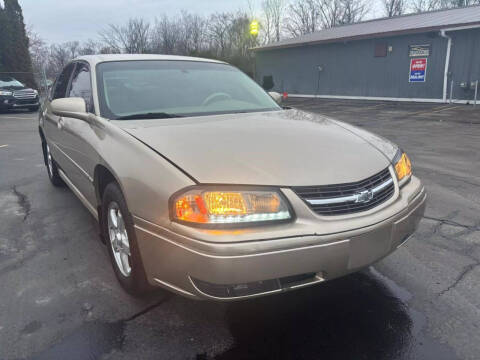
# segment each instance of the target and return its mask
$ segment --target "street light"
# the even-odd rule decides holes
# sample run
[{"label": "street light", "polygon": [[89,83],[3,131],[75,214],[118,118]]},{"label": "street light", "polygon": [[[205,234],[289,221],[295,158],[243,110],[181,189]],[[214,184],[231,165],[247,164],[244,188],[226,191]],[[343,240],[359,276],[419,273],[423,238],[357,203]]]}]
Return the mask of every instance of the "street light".
[{"label": "street light", "polygon": [[255,37],[258,36],[259,29],[259,25],[258,21],[254,20],[250,23],[250,34]]}]

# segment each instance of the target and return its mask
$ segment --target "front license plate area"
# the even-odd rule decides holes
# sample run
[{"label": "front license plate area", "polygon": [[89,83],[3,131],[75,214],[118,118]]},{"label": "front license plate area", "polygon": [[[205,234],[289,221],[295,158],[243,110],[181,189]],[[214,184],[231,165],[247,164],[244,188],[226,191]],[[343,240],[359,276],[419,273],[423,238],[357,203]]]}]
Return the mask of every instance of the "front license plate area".
[{"label": "front license plate area", "polygon": [[351,238],[350,243],[349,269],[354,269],[366,266],[378,260],[390,252],[392,242],[391,237],[392,229],[392,225],[390,224],[370,232]]}]

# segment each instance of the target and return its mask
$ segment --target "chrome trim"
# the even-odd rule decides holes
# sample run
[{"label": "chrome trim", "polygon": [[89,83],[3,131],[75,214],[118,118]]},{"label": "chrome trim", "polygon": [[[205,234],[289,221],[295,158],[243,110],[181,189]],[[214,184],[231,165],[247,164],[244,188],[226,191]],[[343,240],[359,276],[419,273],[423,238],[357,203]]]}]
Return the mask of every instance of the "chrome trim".
[{"label": "chrome trim", "polygon": [[185,290],[169,283],[165,281],[163,281],[157,278],[153,278],[153,280],[163,286],[175,291],[193,298],[197,298],[197,296],[196,295]]},{"label": "chrome trim", "polygon": [[[348,196],[331,198],[323,199],[305,199],[309,204],[314,205],[334,204],[348,202],[357,202],[361,194],[362,193],[358,193],[353,195]],[[390,179],[370,190],[372,193],[374,195],[393,183],[393,179],[391,177]]]},{"label": "chrome trim", "polygon": [[18,91],[14,91],[12,95],[15,99],[21,100],[30,99],[34,99],[37,97],[37,93],[32,90],[16,90]]}]

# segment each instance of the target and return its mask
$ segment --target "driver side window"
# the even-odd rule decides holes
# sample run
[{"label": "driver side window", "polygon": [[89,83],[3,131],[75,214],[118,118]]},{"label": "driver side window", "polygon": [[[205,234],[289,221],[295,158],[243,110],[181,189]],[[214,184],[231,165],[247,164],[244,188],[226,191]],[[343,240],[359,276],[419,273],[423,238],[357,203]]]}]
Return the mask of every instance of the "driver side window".
[{"label": "driver side window", "polygon": [[90,70],[88,64],[82,62],[78,62],[75,69],[72,79],[70,89],[68,93],[67,97],[80,97],[84,99],[86,103],[87,107],[87,112],[93,112],[93,106],[92,91],[90,74]]},{"label": "driver side window", "polygon": [[70,78],[75,65],[76,64],[72,63],[68,65],[67,66],[58,77],[56,80],[54,90],[53,88],[51,100],[62,98],[66,97],[66,93]]}]

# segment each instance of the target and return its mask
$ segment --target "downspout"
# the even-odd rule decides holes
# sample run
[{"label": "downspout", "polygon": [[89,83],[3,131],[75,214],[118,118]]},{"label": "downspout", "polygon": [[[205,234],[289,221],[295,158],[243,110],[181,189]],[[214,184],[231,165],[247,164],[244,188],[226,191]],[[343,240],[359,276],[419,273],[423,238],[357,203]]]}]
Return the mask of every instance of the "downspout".
[{"label": "downspout", "polygon": [[448,75],[449,71],[450,56],[451,50],[452,39],[450,36],[446,35],[446,31],[447,30],[444,29],[440,30],[440,36],[447,39],[447,46],[445,62],[444,76],[443,93],[443,102],[446,103],[447,101]]}]

